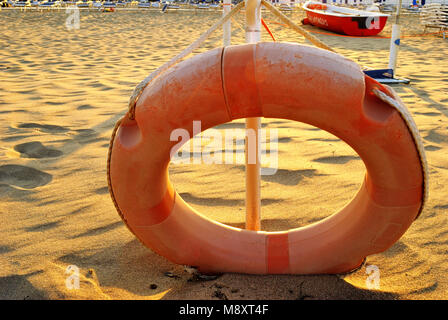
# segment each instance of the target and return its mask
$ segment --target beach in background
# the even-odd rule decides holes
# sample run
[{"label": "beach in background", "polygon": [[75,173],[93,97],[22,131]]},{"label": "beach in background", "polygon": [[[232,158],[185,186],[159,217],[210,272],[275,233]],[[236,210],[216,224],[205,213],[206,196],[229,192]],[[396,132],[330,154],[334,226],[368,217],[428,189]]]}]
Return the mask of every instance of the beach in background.
[{"label": "beach in background", "polygon": [[[448,197],[448,41],[434,35],[424,36],[416,14],[402,17],[404,23],[397,73],[411,80],[410,84],[393,87],[412,113],[420,131],[426,149],[430,173],[429,199],[421,216],[395,245],[385,252],[367,257],[366,264],[349,275],[296,276],[225,274],[212,281],[199,281],[181,266],[173,264],[144,247],[128,230],[115,210],[107,189],[106,158],[113,125],[125,114],[129,97],[136,85],[150,73],[177,54],[221,17],[220,11],[177,11],[164,14],[157,10],[115,12],[81,11],[79,29],[66,29],[66,11],[4,10],[0,12],[0,277],[0,299],[448,299],[448,293]],[[278,172],[262,178],[262,230],[275,231],[303,226],[331,215],[350,201],[360,187],[365,171],[364,163],[347,144],[322,130],[297,122],[278,119],[263,119],[263,129],[278,129]],[[171,164],[170,169],[171,178],[178,193],[190,204],[206,216],[232,226],[243,227],[245,216],[245,192],[244,167],[240,164]],[[388,67],[390,21],[378,38],[352,38],[321,34],[314,34],[338,52],[362,65],[378,69]],[[272,21],[277,20],[266,12],[262,14],[277,40],[307,44],[301,36]],[[233,24],[233,44],[244,43],[244,14],[240,12]],[[80,289],[69,289],[66,285],[69,265],[79,267]],[[367,268],[372,265],[379,267],[379,287],[370,291]],[[222,32],[217,32],[197,53],[222,45]],[[218,126],[219,131],[244,127],[244,120]],[[287,14],[298,23],[304,17],[300,11]],[[263,41],[270,41],[269,35],[263,32]],[[318,30],[307,25],[307,30]]]}]

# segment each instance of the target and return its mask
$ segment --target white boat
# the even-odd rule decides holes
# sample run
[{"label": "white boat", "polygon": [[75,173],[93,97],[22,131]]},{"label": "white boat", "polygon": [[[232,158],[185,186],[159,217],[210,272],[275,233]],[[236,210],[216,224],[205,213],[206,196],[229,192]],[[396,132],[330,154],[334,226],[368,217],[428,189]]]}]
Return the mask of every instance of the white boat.
[{"label": "white boat", "polygon": [[307,1],[303,6],[303,8],[306,12],[307,18],[302,20],[302,24],[308,24],[327,30],[334,32],[351,36],[374,36],[381,32],[385,26],[389,16],[378,12],[366,11],[325,4],[315,1]]},{"label": "white boat", "polygon": [[379,4],[375,3],[369,6],[364,9],[365,11],[374,12],[380,12]]}]

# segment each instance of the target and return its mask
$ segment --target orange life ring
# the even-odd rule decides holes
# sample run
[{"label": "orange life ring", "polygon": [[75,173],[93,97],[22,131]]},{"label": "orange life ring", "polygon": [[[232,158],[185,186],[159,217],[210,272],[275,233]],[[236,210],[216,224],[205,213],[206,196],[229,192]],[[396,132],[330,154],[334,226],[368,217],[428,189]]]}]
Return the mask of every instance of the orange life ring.
[{"label": "orange life ring", "polygon": [[[129,228],[145,245],[174,263],[198,267],[201,272],[233,272],[259,274],[311,274],[347,272],[359,266],[366,256],[386,250],[401,237],[418,215],[423,205],[424,193],[424,167],[409,127],[397,111],[372,93],[375,88],[401,104],[391,89],[364,75],[357,64],[334,53],[311,47],[281,43],[259,43],[219,48],[200,54],[173,67],[157,78],[145,88],[136,105],[134,121],[124,116],[113,139],[109,155],[108,170],[110,190],[118,211]],[[311,225],[282,232],[259,232],[239,229],[210,220],[194,211],[175,191],[169,179],[168,170],[171,149],[178,141],[170,141],[170,134],[174,129],[183,128],[193,133],[193,120],[200,120],[203,130],[238,118],[259,117],[289,119],[311,124],[335,135],[350,145],[364,161],[367,171],[362,187],[351,202],[338,213]]]}]

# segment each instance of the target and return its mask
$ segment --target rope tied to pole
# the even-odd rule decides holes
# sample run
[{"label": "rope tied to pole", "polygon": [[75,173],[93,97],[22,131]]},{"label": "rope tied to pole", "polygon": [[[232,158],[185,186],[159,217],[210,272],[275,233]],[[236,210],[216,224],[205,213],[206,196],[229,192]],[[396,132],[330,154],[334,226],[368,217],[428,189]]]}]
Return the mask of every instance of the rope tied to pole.
[{"label": "rope tied to pole", "polygon": [[129,101],[128,116],[132,121],[135,117],[135,109],[137,101],[141,94],[148,84],[158,76],[176,64],[182,59],[190,54],[202,44],[205,40],[209,38],[212,33],[230,19],[244,6],[244,2],[241,2],[232,9],[228,14],[224,16],[218,21],[208,30],[203,34],[188,47],[181,52],[163,65],[157,69],[137,85],[132,94]]},{"label": "rope tied to pole", "polygon": [[261,22],[263,26],[270,36],[275,43],[276,41],[276,40],[274,36],[270,30],[266,23],[262,18],[261,21]]},{"label": "rope tied to pole", "polygon": [[[211,34],[236,15],[236,13],[244,7],[244,2],[241,2],[233,8],[229,13],[224,16],[189,46],[177,55],[157,69],[148,76],[136,86],[130,98],[128,108],[128,116],[131,120],[135,119],[135,109],[137,101],[145,88],[151,82],[158,76],[176,64],[181,60],[190,54],[202,44],[206,40],[210,37]],[[336,51],[331,48],[303,28],[292,21],[271,4],[265,0],[261,0],[261,4],[265,6],[268,10],[276,16],[289,27],[303,36],[313,44],[320,48],[334,52]]]},{"label": "rope tied to pole", "polygon": [[272,4],[265,0],[261,0],[261,4],[284,23],[289,27],[295,31],[300,34],[306,39],[308,40],[317,47],[330,51],[335,52],[335,50],[331,48],[307,31],[302,27],[298,25],[291,20],[276,8]]}]

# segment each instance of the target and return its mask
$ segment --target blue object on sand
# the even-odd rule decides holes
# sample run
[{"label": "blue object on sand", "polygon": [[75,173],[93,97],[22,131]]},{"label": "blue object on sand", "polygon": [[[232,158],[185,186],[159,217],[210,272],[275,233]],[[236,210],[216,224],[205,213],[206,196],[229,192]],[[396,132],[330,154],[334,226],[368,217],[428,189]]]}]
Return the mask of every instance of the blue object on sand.
[{"label": "blue object on sand", "polygon": [[387,83],[391,84],[396,83],[410,83],[410,79],[400,78],[394,78],[394,74],[393,69],[374,69],[370,70],[363,70],[364,73],[374,79],[380,83]]}]

